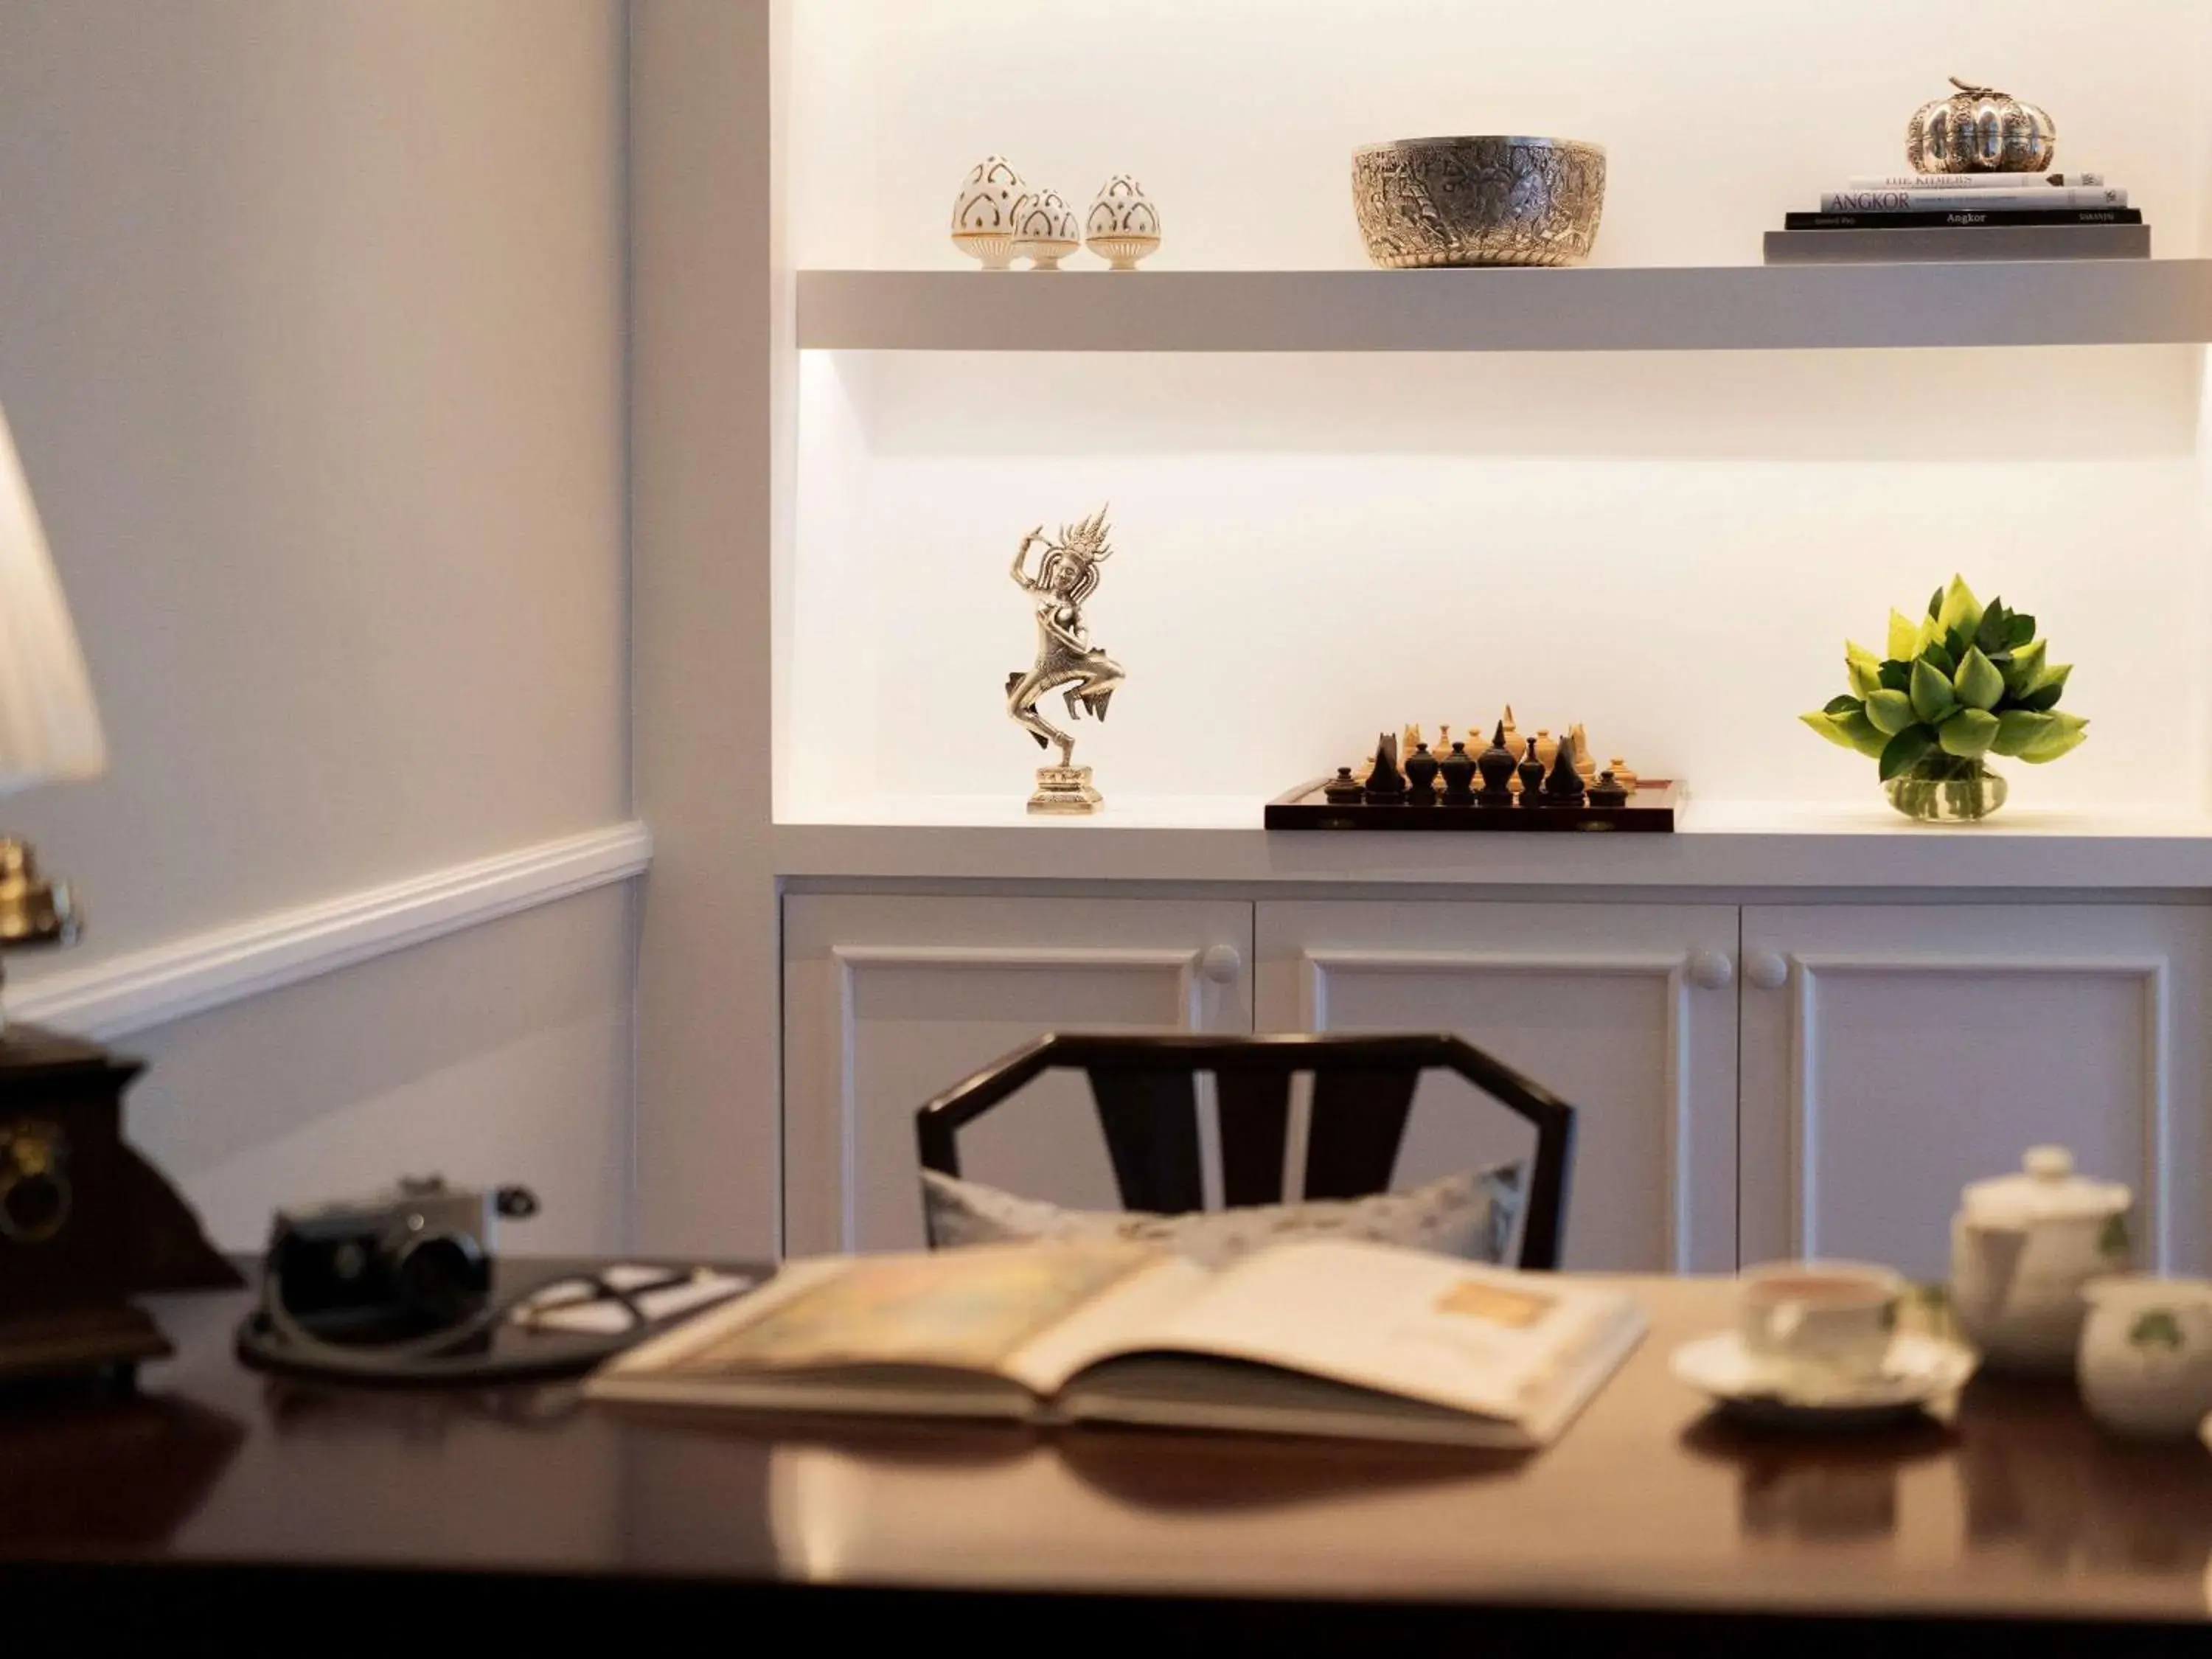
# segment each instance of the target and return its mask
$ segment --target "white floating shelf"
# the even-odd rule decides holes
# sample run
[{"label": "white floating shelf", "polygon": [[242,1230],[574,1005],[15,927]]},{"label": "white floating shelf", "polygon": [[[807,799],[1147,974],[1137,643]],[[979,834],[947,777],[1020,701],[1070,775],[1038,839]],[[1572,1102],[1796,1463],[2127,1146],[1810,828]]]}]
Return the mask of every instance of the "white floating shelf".
[{"label": "white floating shelf", "polygon": [[1218,882],[1573,887],[2114,890],[2212,888],[2212,815],[2193,811],[2008,811],[1984,825],[1936,828],[1909,824],[1877,800],[1855,809],[1689,802],[1676,835],[1349,834],[1267,832],[1258,827],[1261,803],[1217,798],[1115,801],[1094,819],[1042,819],[1028,816],[1018,796],[986,800],[957,798],[880,802],[874,820],[779,821],[774,830],[777,874],[793,879],[1203,880]]},{"label": "white floating shelf", "polygon": [[1757,349],[2179,343],[2212,341],[2212,258],[1781,266],[1291,271],[986,272],[814,270],[798,273],[797,343],[803,349],[1304,352]]}]

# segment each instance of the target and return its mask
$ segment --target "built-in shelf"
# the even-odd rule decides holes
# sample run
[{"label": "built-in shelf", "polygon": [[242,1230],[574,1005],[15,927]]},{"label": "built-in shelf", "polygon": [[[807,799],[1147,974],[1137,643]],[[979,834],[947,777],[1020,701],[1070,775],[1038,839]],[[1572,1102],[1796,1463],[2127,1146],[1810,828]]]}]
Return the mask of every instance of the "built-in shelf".
[{"label": "built-in shelf", "polygon": [[2212,341],[2212,258],[1551,270],[1059,272],[806,270],[798,273],[797,341],[801,349],[991,351],[1425,351],[1748,349],[2179,343]]},{"label": "built-in shelf", "polygon": [[1619,836],[1268,833],[1259,827],[1259,804],[1219,799],[1117,800],[1092,819],[1042,819],[1026,816],[1020,799],[946,798],[887,802],[866,820],[779,822],[775,830],[777,874],[786,878],[953,880],[1109,880],[1536,886],[1853,889],[2212,890],[2212,817],[2193,811],[2110,811],[2010,810],[1984,825],[1936,828],[1911,825],[1877,800],[1857,809],[1689,802],[1677,834]]}]

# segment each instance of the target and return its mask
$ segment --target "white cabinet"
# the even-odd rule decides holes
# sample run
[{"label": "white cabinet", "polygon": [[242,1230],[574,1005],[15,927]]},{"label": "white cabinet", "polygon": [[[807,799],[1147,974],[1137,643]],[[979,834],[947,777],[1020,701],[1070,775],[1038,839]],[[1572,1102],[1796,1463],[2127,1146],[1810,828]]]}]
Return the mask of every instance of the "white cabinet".
[{"label": "white cabinet", "polygon": [[[1247,902],[1122,899],[793,896],[785,902],[785,1245],[791,1253],[917,1248],[922,1243],[913,1114],[922,1103],[1027,1041],[1052,1030],[1249,1030],[1251,906]],[[1054,1201],[1117,1208],[1109,1165],[1082,1078],[1054,1074],[963,1133],[963,1170],[978,1179]]]},{"label": "white cabinet", "polygon": [[[1579,1109],[1565,1261],[1578,1268],[1726,1271],[1742,1261],[1794,1255],[1864,1256],[1940,1277],[1960,1185],[2013,1167],[2030,1144],[2066,1144],[2086,1171],[2127,1182],[2139,1193],[2138,1261],[2176,1272],[2212,1268],[2212,1208],[2205,1199],[2212,909],[2192,904],[1715,903],[793,896],[785,905],[785,1225],[791,1251],[906,1248],[921,1243],[912,1113],[925,1099],[1050,1029],[1456,1032],[1542,1083]],[[1113,1208],[1119,1202],[1086,1085],[1056,1076],[963,1134],[964,1168],[976,1178],[1058,1202]],[[1395,1174],[1400,1186],[1527,1150],[1528,1132],[1468,1085],[1438,1074],[1418,1095]]]},{"label": "white cabinet", "polygon": [[1741,1207],[1745,1259],[1801,1254],[1874,1258],[1920,1276],[1941,1276],[1948,1257],[1948,1225],[1963,1181],[2014,1168],[2027,1146],[2051,1141],[2071,1146],[2084,1170],[2126,1182],[2138,1192],[2138,1261],[2175,1271],[2205,1267],[2207,910],[2192,906],[1945,905],[1748,907],[1743,913]]},{"label": "white cabinet", "polygon": [[[1266,1031],[1446,1030],[1460,1035],[1546,1085],[1578,1108],[1565,1259],[1570,1268],[1729,1271],[1736,1264],[1736,994],[1732,978],[1740,913],[1731,905],[1328,901],[1263,902],[1257,907],[1258,1027]],[[1510,1116],[1457,1079],[1431,1078],[1417,1097],[1396,1176],[1402,1186],[1505,1150]]]}]

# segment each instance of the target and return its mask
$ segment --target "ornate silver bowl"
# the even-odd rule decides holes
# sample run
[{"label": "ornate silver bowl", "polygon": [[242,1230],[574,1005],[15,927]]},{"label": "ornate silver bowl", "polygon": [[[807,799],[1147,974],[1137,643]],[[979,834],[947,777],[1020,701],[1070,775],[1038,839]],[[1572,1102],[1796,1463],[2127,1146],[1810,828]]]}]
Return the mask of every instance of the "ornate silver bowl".
[{"label": "ornate silver bowl", "polygon": [[1482,136],[1417,138],[1366,146],[1355,152],[1352,166],[1354,205],[1369,255],[1376,265],[1392,269],[1492,265],[1570,265],[1587,259],[1597,233],[1607,174],[1604,149],[1581,141],[1528,137]]}]

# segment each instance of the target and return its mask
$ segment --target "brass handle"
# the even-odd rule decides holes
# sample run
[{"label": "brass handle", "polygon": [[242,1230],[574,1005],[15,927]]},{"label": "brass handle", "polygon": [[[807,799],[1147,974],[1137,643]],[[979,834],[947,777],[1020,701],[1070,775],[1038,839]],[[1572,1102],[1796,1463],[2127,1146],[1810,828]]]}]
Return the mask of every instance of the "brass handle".
[{"label": "brass handle", "polygon": [[73,1191],[65,1170],[67,1141],[58,1125],[25,1119],[0,1127],[0,1237],[19,1244],[35,1245],[52,1240],[68,1222],[73,1206]]}]

